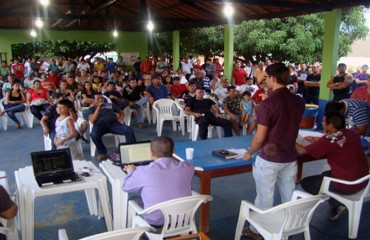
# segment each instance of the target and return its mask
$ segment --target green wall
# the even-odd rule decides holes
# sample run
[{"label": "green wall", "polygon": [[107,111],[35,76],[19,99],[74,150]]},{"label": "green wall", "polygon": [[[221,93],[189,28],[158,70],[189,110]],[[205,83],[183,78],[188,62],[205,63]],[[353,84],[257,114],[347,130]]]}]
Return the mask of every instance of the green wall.
[{"label": "green wall", "polygon": [[[126,52],[139,52],[141,59],[145,58],[148,54],[148,40],[147,33],[143,32],[118,32],[118,37],[116,38],[112,37],[112,32],[98,31],[56,31],[40,30],[36,39],[41,41],[56,40],[69,40],[84,41],[107,42],[117,43],[117,53]],[[12,58],[11,54],[11,46],[12,44],[33,42],[33,38],[29,34],[30,30],[12,30],[0,29],[0,52],[6,52],[7,54],[8,61]]]}]

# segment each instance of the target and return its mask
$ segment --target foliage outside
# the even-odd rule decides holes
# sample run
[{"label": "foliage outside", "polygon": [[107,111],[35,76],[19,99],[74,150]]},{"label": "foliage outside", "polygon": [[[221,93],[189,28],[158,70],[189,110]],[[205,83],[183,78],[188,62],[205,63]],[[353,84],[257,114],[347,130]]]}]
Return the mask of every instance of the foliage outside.
[{"label": "foliage outside", "polygon": [[[255,20],[245,21],[239,25],[235,25],[234,36],[234,46],[235,56],[242,57],[248,60],[254,60],[258,61],[270,58],[282,61],[297,62],[307,62],[312,63],[316,61],[322,61],[322,55],[324,35],[324,19],[325,13],[312,14],[296,17],[291,17],[280,19],[276,18],[269,20]],[[195,56],[199,55],[212,56],[223,56],[224,42],[224,26],[216,26],[218,27],[200,28],[189,30],[180,31],[180,56]],[[358,39],[365,39],[369,31],[364,14],[367,10],[363,7],[356,7],[342,14],[342,23],[340,28],[339,45],[339,57],[345,56],[350,52],[350,48],[353,42]],[[150,42],[151,55],[161,55],[168,56],[172,55],[172,32],[154,34]]]},{"label": "foliage outside", "polygon": [[51,40],[53,41],[48,41],[29,43],[13,44],[12,47],[13,56],[15,56],[19,58],[23,58],[35,56],[47,57],[62,56],[66,58],[70,57],[72,58],[79,57],[83,57],[87,55],[93,56],[99,53],[107,52],[112,51],[116,51],[116,44],[112,43],[102,43],[87,41],[89,42],[79,41],[55,40]]}]

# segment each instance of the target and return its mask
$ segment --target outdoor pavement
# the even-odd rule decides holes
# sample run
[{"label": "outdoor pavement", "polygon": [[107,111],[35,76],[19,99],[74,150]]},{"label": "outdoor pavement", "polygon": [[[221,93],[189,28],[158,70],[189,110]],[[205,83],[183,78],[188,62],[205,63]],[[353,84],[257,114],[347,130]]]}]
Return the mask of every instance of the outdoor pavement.
[{"label": "outdoor pavement", "polygon": [[[35,205],[35,240],[57,239],[57,230],[65,227],[71,240],[107,231],[104,219],[98,220],[96,216],[89,215],[84,192],[71,193],[38,198]],[[232,176],[213,179],[211,192],[213,197],[211,204],[210,238],[214,240],[233,240],[241,200],[253,201],[255,197],[255,185],[251,172]],[[2,123],[0,123],[0,147],[1,151],[0,160],[0,169],[7,172],[11,192],[15,191],[14,171],[20,168],[31,164],[30,152],[44,150],[42,129],[36,119],[34,126],[31,130],[25,126],[21,129],[15,129],[14,123],[10,121],[7,132],[2,129]],[[344,218],[334,222],[328,219],[330,212],[328,204],[324,202],[316,211],[311,224],[311,240],[328,240],[347,239],[348,229],[348,217]],[[370,239],[370,202],[366,202],[363,207],[359,230],[358,239]],[[143,129],[138,129],[133,121],[134,130],[138,141],[152,139],[156,134],[154,125],[147,126]],[[323,160],[304,164],[303,177],[320,173],[324,165]],[[188,134],[182,136],[180,131],[172,132],[172,124],[168,122],[165,126],[162,135],[170,136],[176,141],[188,141]],[[90,157],[89,144],[82,144],[86,160],[91,160],[97,167],[100,161]],[[105,137],[104,139],[110,151],[114,150],[114,142],[112,137]],[[199,179],[194,176],[193,187],[194,191],[199,191]],[[304,239],[302,233],[290,239]],[[276,194],[276,204],[280,199]]]}]

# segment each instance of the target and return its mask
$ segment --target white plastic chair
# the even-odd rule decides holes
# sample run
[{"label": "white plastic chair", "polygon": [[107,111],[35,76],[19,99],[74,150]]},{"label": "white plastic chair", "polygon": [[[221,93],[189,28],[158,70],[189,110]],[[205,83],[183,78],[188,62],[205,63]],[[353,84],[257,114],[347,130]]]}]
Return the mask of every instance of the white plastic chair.
[{"label": "white plastic chair", "polygon": [[[0,218],[0,222],[2,223],[3,227],[0,227],[0,233],[4,234],[7,238],[7,239],[14,240],[18,240],[19,238],[16,219],[15,217],[11,219],[4,219]],[[6,172],[4,171],[0,171],[0,185],[4,187],[4,188],[8,193],[11,196],[9,189]]]},{"label": "white plastic chair", "polygon": [[[370,197],[370,174],[355,181],[347,181],[333,178],[329,177],[324,177],[319,193],[321,194],[325,194],[335,199],[343,204],[348,208],[349,218],[348,222],[349,226],[348,236],[351,240],[357,238],[358,231],[360,220],[363,202],[364,202],[364,198]],[[356,193],[349,195],[345,195],[337,193],[331,192],[329,189],[330,184],[333,182],[340,183],[348,185],[354,185],[365,182],[368,181],[367,186],[360,191]]]},{"label": "white plastic chair", "polygon": [[[123,135],[114,134],[109,133],[104,135],[105,136],[113,136],[115,139],[115,145],[118,147],[120,143],[122,143],[126,142],[126,137]],[[90,153],[92,157],[95,156],[96,148],[96,146],[92,139],[90,139]],[[89,124],[90,134],[92,131],[93,125],[89,120]]]},{"label": "white plastic chair", "polygon": [[153,109],[155,110],[156,116],[157,126],[156,130],[158,136],[161,136],[162,129],[164,121],[171,120],[173,125],[173,130],[176,131],[176,121],[179,121],[182,132],[182,136],[183,135],[185,134],[184,121],[184,111],[182,107],[175,101],[171,99],[159,99],[153,103]]},{"label": "white plastic chair", "polygon": [[197,231],[194,216],[196,211],[201,204],[212,200],[212,197],[208,195],[196,195],[192,196],[179,198],[160,203],[150,207],[144,210],[133,200],[129,201],[128,218],[129,222],[128,223],[132,222],[132,227],[140,226],[151,227],[144,219],[141,215],[151,213],[158,210],[162,212],[164,216],[164,224],[160,232],[155,234],[146,232],[150,240],[156,239],[160,240],[164,238],[173,236],[182,235],[187,235],[190,233],[196,233]]},{"label": "white plastic chair", "polygon": [[[28,127],[31,128],[29,122],[29,118],[27,112],[27,108],[26,106],[26,110],[22,112],[17,112],[16,115],[19,120],[22,126],[23,124],[24,126],[24,121]],[[2,117],[3,127],[5,132],[7,130],[8,122],[8,117],[6,111]],[[6,99],[4,98],[3,97],[0,101],[0,111],[4,111],[5,109],[4,104]]]},{"label": "white plastic chair", "polygon": [[[315,210],[321,202],[325,201],[328,197],[324,195],[318,195],[314,196],[304,192],[296,190],[293,195],[292,201],[284,203],[270,209],[264,210],[258,208],[253,204],[244,200],[241,203],[240,211],[235,234],[235,240],[239,240],[241,236],[245,221],[247,221],[256,228],[259,233],[267,240],[279,240],[283,238],[303,232],[306,240],[310,240],[309,224]],[[303,199],[294,200],[300,197]]]},{"label": "white plastic chair", "polygon": [[[196,141],[198,137],[199,131],[199,126],[195,121],[195,117],[191,115],[187,115],[190,116],[190,128],[191,126],[190,138],[192,141]],[[216,127],[216,131],[218,136],[218,138],[221,138],[222,137],[222,133],[221,130],[222,130],[221,126],[217,126],[209,125],[208,128],[208,138],[212,138],[212,132],[214,127]]]},{"label": "white plastic chair", "polygon": [[[149,227],[143,227],[139,228],[132,228],[113,231],[103,233],[90,236],[83,238],[79,239],[82,240],[139,240],[141,235],[145,232],[149,231],[153,228]],[[68,240],[68,236],[66,230],[64,229],[59,229],[58,232],[58,240]]]}]

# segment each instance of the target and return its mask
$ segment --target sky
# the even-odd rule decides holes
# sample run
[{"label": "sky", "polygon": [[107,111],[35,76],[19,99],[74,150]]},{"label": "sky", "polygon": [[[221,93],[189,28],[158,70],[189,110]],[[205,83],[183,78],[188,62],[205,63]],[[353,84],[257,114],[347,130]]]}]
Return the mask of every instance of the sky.
[{"label": "sky", "polygon": [[370,9],[368,9],[366,14],[367,26],[370,27]]}]

